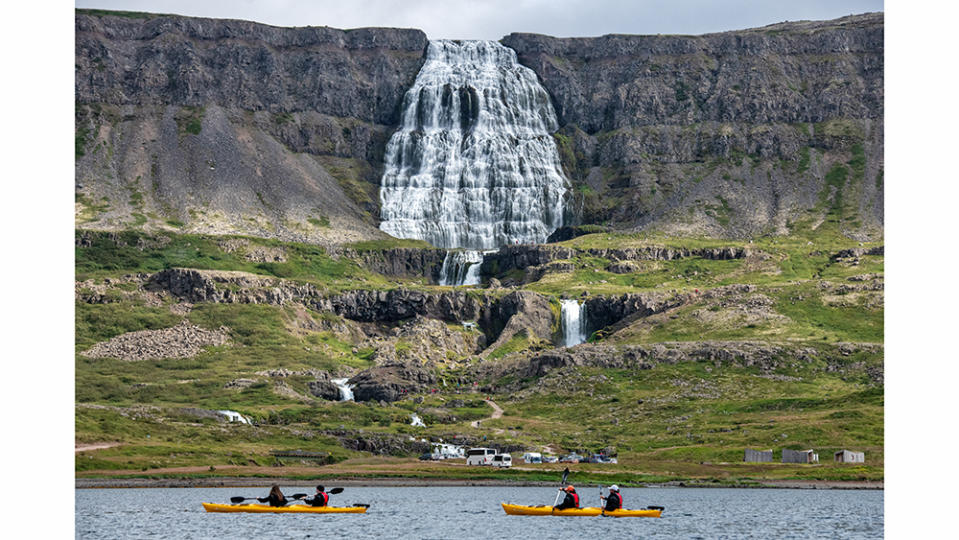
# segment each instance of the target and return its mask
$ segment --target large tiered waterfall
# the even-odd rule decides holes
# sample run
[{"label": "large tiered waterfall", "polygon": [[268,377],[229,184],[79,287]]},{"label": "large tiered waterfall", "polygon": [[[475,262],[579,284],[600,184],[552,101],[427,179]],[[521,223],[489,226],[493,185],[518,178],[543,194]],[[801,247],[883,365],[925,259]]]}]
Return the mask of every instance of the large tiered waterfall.
[{"label": "large tiered waterfall", "polygon": [[576,299],[561,299],[561,318],[564,342],[564,346],[569,347],[585,342],[587,338],[586,323],[586,306],[585,302],[581,304]]},{"label": "large tiered waterfall", "polygon": [[442,284],[479,283],[480,251],[496,249],[507,244],[544,242],[550,233],[562,224],[562,201],[567,184],[551,134],[558,126],[550,98],[533,71],[519,64],[514,51],[493,41],[438,41],[430,41],[426,60],[410,90],[404,95],[402,125],[389,141],[384,159],[385,169],[381,184],[382,230],[396,237],[423,239],[438,247],[467,249],[473,253],[447,254]]}]

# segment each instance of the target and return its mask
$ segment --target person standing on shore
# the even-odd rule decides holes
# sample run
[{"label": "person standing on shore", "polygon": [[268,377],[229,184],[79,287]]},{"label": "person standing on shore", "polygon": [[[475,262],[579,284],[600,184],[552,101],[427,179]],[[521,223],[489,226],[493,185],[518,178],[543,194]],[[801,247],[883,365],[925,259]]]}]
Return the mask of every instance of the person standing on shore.
[{"label": "person standing on shore", "polygon": [[265,498],[257,498],[258,501],[262,503],[266,502],[272,507],[281,507],[286,505],[288,501],[287,500],[281,491],[278,485],[274,484],[271,488],[269,495]]},{"label": "person standing on shore", "polygon": [[316,491],[315,495],[311,498],[305,499],[305,502],[310,505],[316,507],[320,507],[327,506],[329,501],[329,494],[325,492],[324,486],[320,485],[316,487]]}]

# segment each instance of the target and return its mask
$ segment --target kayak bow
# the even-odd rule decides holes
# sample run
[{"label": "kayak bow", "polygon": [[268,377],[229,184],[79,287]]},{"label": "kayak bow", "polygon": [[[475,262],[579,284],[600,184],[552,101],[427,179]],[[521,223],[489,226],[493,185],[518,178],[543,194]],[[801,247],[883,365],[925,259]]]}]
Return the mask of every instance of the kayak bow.
[{"label": "kayak bow", "polygon": [[309,514],[342,513],[365,513],[367,509],[365,506],[341,507],[332,507],[328,506],[320,507],[316,507],[305,505],[298,505],[279,507],[272,507],[267,505],[255,504],[243,504],[235,505],[229,504],[207,503],[201,503],[207,512],[234,513],[305,513]]}]

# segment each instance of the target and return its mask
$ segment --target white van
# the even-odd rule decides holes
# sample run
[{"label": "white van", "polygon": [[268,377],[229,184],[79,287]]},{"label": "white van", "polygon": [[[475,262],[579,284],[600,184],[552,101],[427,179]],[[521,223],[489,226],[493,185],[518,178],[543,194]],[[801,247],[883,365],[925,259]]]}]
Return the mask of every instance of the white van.
[{"label": "white van", "polygon": [[524,463],[531,463],[535,464],[542,463],[543,461],[541,453],[528,452],[523,455]]},{"label": "white van", "polygon": [[497,467],[510,468],[512,463],[510,454],[496,454],[493,458],[491,465]]},{"label": "white van", "polygon": [[496,453],[496,449],[479,447],[480,448],[472,448],[467,451],[466,458],[466,465],[489,465],[491,464]]}]

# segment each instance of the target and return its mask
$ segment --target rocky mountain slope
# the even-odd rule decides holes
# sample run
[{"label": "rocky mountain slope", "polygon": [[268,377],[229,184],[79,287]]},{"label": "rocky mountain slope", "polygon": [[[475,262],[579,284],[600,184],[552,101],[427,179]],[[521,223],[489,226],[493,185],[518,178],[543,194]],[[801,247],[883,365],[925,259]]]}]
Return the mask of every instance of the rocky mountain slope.
[{"label": "rocky mountain slope", "polygon": [[[398,123],[400,103],[423,62],[427,39],[419,30],[384,29],[278,28],[249,22],[140,14],[109,14],[76,11],[76,137],[77,223],[88,229],[137,228],[244,234],[332,244],[383,237],[378,230],[378,189],[385,143]],[[567,204],[567,223],[733,237],[788,233],[797,227],[815,227],[827,218],[840,222],[842,234],[861,239],[881,237],[883,218],[883,16],[881,12],[822,22],[785,23],[756,29],[699,36],[611,36],[565,39],[514,33],[502,39],[535,72],[552,97],[562,126],[555,136],[573,189]]]},{"label": "rocky mountain slope", "polygon": [[698,36],[643,36],[611,35],[594,38],[558,38],[527,34],[510,34],[502,42],[517,51],[520,61],[535,71],[553,97],[562,127],[557,135],[565,165],[580,194],[570,210],[584,223],[607,223],[621,227],[659,228],[673,233],[704,232],[728,235],[786,233],[796,221],[821,219],[830,209],[828,199],[841,216],[845,233],[863,237],[882,233],[883,104],[883,13],[872,13],[829,21],[785,23],[755,29]]},{"label": "rocky mountain slope", "polygon": [[330,242],[382,237],[375,229],[378,201],[377,186],[384,145],[399,116],[399,102],[421,66],[427,37],[419,30],[384,29],[278,28],[250,22],[147,15],[137,16],[92,15],[79,10],[76,17],[76,130],[78,222],[95,228],[160,227],[209,232],[242,232],[255,235]]}]

